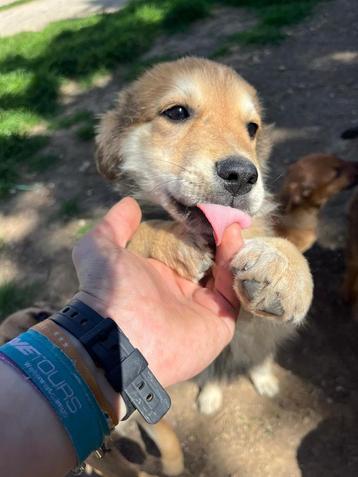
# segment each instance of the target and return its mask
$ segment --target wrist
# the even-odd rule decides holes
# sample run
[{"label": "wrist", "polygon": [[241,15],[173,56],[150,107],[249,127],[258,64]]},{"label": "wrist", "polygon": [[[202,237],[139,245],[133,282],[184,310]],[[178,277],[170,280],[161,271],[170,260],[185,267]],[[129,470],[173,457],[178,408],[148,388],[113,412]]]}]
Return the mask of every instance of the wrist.
[{"label": "wrist", "polygon": [[[146,359],[135,344],[131,342],[132,336],[128,337],[125,330],[112,318],[112,314],[107,307],[93,296],[80,292],[60,311],[50,317],[50,321],[55,323],[78,339],[78,346],[83,346],[88,354],[88,359],[93,358],[89,363],[110,400],[118,406],[118,399],[120,395],[125,404],[125,413],[121,411],[120,416],[126,420],[136,408],[147,422],[153,424],[159,421],[168,410],[170,406],[170,398],[150,368]],[[101,369],[94,370],[96,365]]]},{"label": "wrist", "polygon": [[[112,410],[112,415],[115,414],[115,419],[112,419],[115,424],[122,419],[126,414],[126,405],[121,397],[112,387],[107,380],[102,369],[97,366],[96,365],[91,357],[79,340],[69,332],[52,321],[51,322],[67,339],[69,343],[75,350],[83,364],[89,371],[92,378]],[[66,354],[66,349],[64,351]]]}]

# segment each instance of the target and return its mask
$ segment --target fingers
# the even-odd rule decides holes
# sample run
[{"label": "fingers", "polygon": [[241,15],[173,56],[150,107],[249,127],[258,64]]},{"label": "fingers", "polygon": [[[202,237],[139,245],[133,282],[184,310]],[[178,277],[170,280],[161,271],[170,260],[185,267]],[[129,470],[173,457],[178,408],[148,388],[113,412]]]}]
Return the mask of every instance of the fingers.
[{"label": "fingers", "polygon": [[239,225],[235,223],[228,227],[225,231],[221,243],[217,248],[216,253],[216,257],[215,262],[217,266],[229,267],[232,260],[237,252],[239,251],[243,244],[241,233],[241,229]]},{"label": "fingers", "polygon": [[100,223],[95,227],[91,233],[92,234],[97,237],[102,237],[110,239],[114,245],[124,248],[137,230],[141,220],[141,211],[137,202],[133,199],[129,197],[126,197],[113,206],[107,213]]},{"label": "fingers", "polygon": [[242,246],[243,242],[241,234],[241,227],[237,224],[233,224],[225,230],[221,244],[217,247],[214,271],[215,287],[237,310],[239,307],[239,301],[232,287],[233,278],[230,269],[230,265],[233,258]]}]

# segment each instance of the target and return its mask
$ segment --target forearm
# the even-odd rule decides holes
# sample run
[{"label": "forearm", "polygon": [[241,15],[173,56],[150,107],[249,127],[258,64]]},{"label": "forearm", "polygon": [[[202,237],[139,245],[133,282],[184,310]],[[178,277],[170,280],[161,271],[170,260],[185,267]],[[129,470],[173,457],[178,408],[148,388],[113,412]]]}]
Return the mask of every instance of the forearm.
[{"label": "forearm", "polygon": [[0,467],[0,475],[15,477],[62,477],[76,465],[75,453],[70,441],[60,421],[46,399],[33,386],[21,372],[0,360],[0,414],[1,418],[0,431],[1,452]]},{"label": "forearm", "polygon": [[[7,458],[0,459],[0,475],[39,477],[50,477],[63,476],[76,466],[77,462],[75,450],[63,424],[44,395],[31,382],[27,376],[4,355],[0,353],[0,414],[1,418],[0,431],[0,439],[2,451]],[[111,387],[107,381],[101,369],[97,367],[81,344],[71,335],[51,321],[46,320],[48,326],[61,336],[62,343],[67,351],[71,346],[77,354],[78,359],[87,369],[99,391],[112,410],[116,423],[126,412],[126,408],[119,395]],[[34,328],[41,332],[47,334],[41,328],[44,322]],[[84,427],[83,432],[87,432]]]}]

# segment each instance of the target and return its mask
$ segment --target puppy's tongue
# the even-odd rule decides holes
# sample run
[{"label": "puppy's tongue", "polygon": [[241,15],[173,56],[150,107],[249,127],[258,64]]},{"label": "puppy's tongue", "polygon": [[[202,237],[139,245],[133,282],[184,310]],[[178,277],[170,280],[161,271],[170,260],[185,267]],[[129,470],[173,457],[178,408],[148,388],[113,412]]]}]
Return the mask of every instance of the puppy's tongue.
[{"label": "puppy's tongue", "polygon": [[251,217],[247,214],[240,210],[231,207],[207,203],[206,203],[196,205],[203,212],[207,219],[210,223],[213,229],[216,245],[220,245],[225,229],[234,223],[238,223],[242,229],[249,228],[251,224]]}]

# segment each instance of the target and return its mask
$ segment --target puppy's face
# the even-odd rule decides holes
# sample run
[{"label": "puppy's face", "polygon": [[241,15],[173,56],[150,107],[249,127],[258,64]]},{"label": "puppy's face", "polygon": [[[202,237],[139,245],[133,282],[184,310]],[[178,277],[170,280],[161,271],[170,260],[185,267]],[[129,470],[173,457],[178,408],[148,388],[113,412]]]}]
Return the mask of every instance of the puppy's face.
[{"label": "puppy's face", "polygon": [[283,203],[289,208],[296,206],[305,206],[320,207],[326,203],[329,199],[337,193],[358,183],[358,164],[340,159],[334,155],[322,154],[313,154],[304,157],[290,166],[282,190]]},{"label": "puppy's face", "polygon": [[98,150],[97,160],[100,172],[113,180],[125,179],[131,188],[129,192],[163,206],[175,219],[193,224],[200,212],[195,206],[199,203],[214,203],[238,208],[252,215],[258,212],[264,200],[264,191],[262,173],[263,163],[267,155],[264,150],[269,148],[264,134],[259,105],[255,90],[230,68],[207,60],[188,58],[156,66],[121,93],[116,110],[109,113],[102,120],[97,138]]}]

